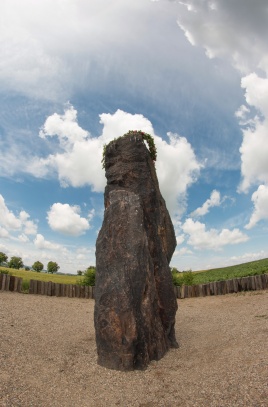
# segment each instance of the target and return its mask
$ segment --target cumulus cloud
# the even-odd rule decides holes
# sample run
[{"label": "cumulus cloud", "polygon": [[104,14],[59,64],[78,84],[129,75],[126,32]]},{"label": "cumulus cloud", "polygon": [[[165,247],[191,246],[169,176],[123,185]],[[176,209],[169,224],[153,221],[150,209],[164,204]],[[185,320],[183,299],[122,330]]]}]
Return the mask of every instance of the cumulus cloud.
[{"label": "cumulus cloud", "polygon": [[256,191],[252,194],[252,198],[251,199],[254,204],[254,209],[249,222],[245,227],[246,229],[250,229],[254,227],[260,220],[264,219],[268,219],[268,186],[266,185],[260,185]]},{"label": "cumulus cloud", "polygon": [[21,211],[19,215],[19,217],[21,221],[23,229],[25,235],[35,235],[37,232],[37,225],[34,221],[30,220],[29,221],[30,216],[27,212],[23,211]]},{"label": "cumulus cloud", "polygon": [[[169,142],[167,142],[158,136],[155,136],[155,142],[157,149],[157,154],[156,168],[161,191],[162,194],[172,215],[177,212],[181,212],[185,209],[183,203],[188,187],[196,181],[199,175],[202,165],[197,159],[191,145],[186,138],[170,132],[168,134]],[[180,204],[178,207],[178,201]]]},{"label": "cumulus cloud", "polygon": [[5,201],[2,195],[0,195],[0,224],[5,227],[9,229],[16,230],[17,228],[17,230],[21,228],[21,220],[17,217],[15,216],[13,212],[8,209],[5,203]]},{"label": "cumulus cloud", "polygon": [[68,106],[63,115],[54,114],[48,117],[40,133],[41,137],[48,139],[53,136],[57,137],[62,151],[41,160],[36,158],[33,164],[29,163],[29,170],[36,176],[44,176],[53,168],[57,174],[62,186],[70,185],[75,187],[89,185],[94,192],[102,192],[106,184],[104,172],[101,165],[103,145],[131,130],[140,130],[153,135],[158,152],[156,166],[160,187],[169,209],[174,214],[178,209],[178,199],[182,202],[186,195],[187,188],[196,181],[202,166],[198,161],[190,144],[185,138],[173,133],[168,133],[168,142],[155,134],[151,122],[141,114],[131,114],[118,109],[114,114],[104,113],[100,115],[100,122],[103,126],[102,134],[98,137],[93,137],[79,126],[77,120],[77,112],[72,106]]},{"label": "cumulus cloud", "polygon": [[195,221],[190,218],[188,218],[182,226],[182,229],[185,234],[189,236],[187,243],[197,249],[207,250],[211,249],[216,250],[221,249],[223,246],[237,244],[248,241],[248,236],[236,228],[232,230],[227,229],[223,229],[219,231],[215,229],[206,230],[206,225],[198,221]]},{"label": "cumulus cloud", "polygon": [[67,108],[65,110],[63,115],[55,113],[47,118],[44,124],[39,133],[39,137],[43,138],[51,136],[57,136],[63,149],[65,149],[72,145],[78,141],[83,141],[89,136],[88,132],[83,129],[78,125],[77,120],[77,112],[72,105],[67,104]]},{"label": "cumulus cloud", "polygon": [[18,236],[18,240],[23,243],[29,242],[29,240],[28,236],[25,235],[27,234],[22,233],[24,234],[22,234]]},{"label": "cumulus cloud", "polygon": [[248,118],[248,114],[250,113],[250,109],[246,106],[245,105],[241,105],[237,111],[235,112],[235,116],[238,118],[240,126],[241,125],[245,125],[249,124],[250,120]]},{"label": "cumulus cloud", "polygon": [[35,239],[34,240],[34,244],[36,248],[41,250],[43,249],[54,250],[58,250],[62,249],[62,246],[58,244],[45,240],[44,236],[41,234],[37,234]]},{"label": "cumulus cloud", "polygon": [[8,231],[4,228],[0,226],[0,237],[3,238],[8,238],[9,236],[9,235]]},{"label": "cumulus cloud", "polygon": [[248,104],[258,109],[259,113],[251,123],[252,125],[243,130],[243,141],[240,149],[241,155],[241,171],[243,178],[240,188],[241,191],[247,192],[250,186],[257,183],[268,182],[268,159],[267,161],[268,152],[268,79],[260,78],[255,74],[252,74],[242,79],[242,86],[246,91],[246,99]]},{"label": "cumulus cloud", "polygon": [[[90,87],[96,86],[96,81],[91,79],[91,73],[97,69],[101,78],[105,78],[110,70],[124,72],[131,71],[131,66],[124,63],[124,58],[128,60],[135,54],[138,58],[146,56],[147,48],[136,44],[144,44],[144,31],[148,26],[148,19],[152,12],[153,4],[149,1],[139,0],[129,3],[119,0],[112,4],[98,0],[86,0],[70,1],[48,0],[36,2],[35,0],[9,0],[2,5],[1,10],[2,23],[0,29],[0,81],[4,89],[15,90],[33,97],[57,100],[71,94],[75,88],[81,88],[85,82]],[[136,35],[132,36],[135,29]]]},{"label": "cumulus cloud", "polygon": [[194,211],[191,214],[192,217],[198,217],[203,216],[209,212],[209,210],[211,207],[220,206],[221,202],[220,197],[220,192],[216,191],[218,190],[213,190],[211,194],[209,199],[206,200],[202,206],[198,208]]},{"label": "cumulus cloud", "polygon": [[[267,0],[261,0],[257,2],[239,0],[233,2],[222,0],[206,0],[201,2],[197,0],[186,0],[179,2],[180,11],[178,19],[178,23],[192,45],[199,45],[205,48],[207,56],[211,58],[218,57],[231,60],[232,65],[242,74],[241,86],[244,90],[246,103],[237,110],[236,115],[242,128],[243,140],[240,148],[241,158],[241,169],[242,181],[239,187],[239,192],[248,192],[251,186],[260,185],[252,197],[255,208],[247,228],[253,227],[260,217],[265,217],[260,205],[264,198],[264,189],[268,183],[268,54],[268,48],[266,39],[268,35],[267,12]],[[247,118],[256,112],[254,117]]]},{"label": "cumulus cloud", "polygon": [[100,122],[103,126],[101,138],[103,142],[107,143],[116,138],[124,134],[130,130],[134,129],[141,130],[148,133],[153,133],[153,128],[151,122],[141,114],[131,114],[119,109],[113,114],[107,113],[100,114]]},{"label": "cumulus cloud", "polygon": [[243,140],[242,144],[240,148],[241,156],[241,171],[243,178],[239,190],[243,192],[247,192],[250,186],[255,185],[258,183],[268,182],[268,135],[267,137],[268,125],[265,123],[257,122],[255,129],[247,128],[243,133]]},{"label": "cumulus cloud", "polygon": [[90,224],[88,219],[81,217],[80,214],[81,210],[79,206],[71,206],[68,204],[54,203],[48,212],[47,220],[52,230],[59,232],[66,235],[73,236],[79,236],[83,234],[90,228]]},{"label": "cumulus cloud", "polygon": [[221,0],[206,0],[201,2],[198,0],[186,0],[178,3],[180,4],[178,19],[178,24],[192,45],[198,45],[204,47],[209,58],[229,58],[233,64],[240,72],[247,73],[261,63],[263,56],[267,50],[267,43],[265,39],[268,35],[267,14],[267,4],[266,0],[259,0],[257,4],[251,1],[239,0],[232,2]]},{"label": "cumulus cloud", "polygon": [[[36,234],[37,230],[37,226],[33,220],[29,220],[30,216],[27,212],[21,210],[17,217],[11,210],[9,210],[5,203],[4,197],[0,193],[0,226],[4,227],[7,231],[9,230],[13,232],[16,231],[23,231],[27,235]],[[9,235],[1,231],[6,237]]]},{"label": "cumulus cloud", "polygon": [[190,249],[186,247],[181,247],[183,248],[179,248],[177,251],[176,249],[173,256],[175,257],[180,256],[184,256],[188,254],[188,255],[193,254],[193,253]]},{"label": "cumulus cloud", "polygon": [[47,176],[51,171],[55,171],[58,175],[59,180],[62,186],[66,186],[70,185],[76,187],[87,185],[91,185],[93,191],[98,192],[103,190],[105,183],[104,171],[102,169],[101,164],[102,152],[104,141],[97,138],[91,138],[88,132],[79,126],[77,120],[77,111],[71,106],[67,106],[62,116],[56,113],[47,118],[39,134],[41,138],[57,137],[59,143],[60,151],[50,155],[46,158],[40,160],[37,156],[28,166],[28,171],[34,175],[40,177]]},{"label": "cumulus cloud", "polygon": [[233,256],[230,258],[232,261],[232,265],[233,265],[235,261],[236,264],[240,262],[243,263],[257,260],[261,259],[266,258],[268,257],[268,251],[260,250],[262,251],[256,252],[249,252],[242,254],[244,255],[237,256]]},{"label": "cumulus cloud", "polygon": [[178,245],[182,244],[184,242],[185,238],[184,234],[180,234],[176,236],[176,240],[177,244]]}]

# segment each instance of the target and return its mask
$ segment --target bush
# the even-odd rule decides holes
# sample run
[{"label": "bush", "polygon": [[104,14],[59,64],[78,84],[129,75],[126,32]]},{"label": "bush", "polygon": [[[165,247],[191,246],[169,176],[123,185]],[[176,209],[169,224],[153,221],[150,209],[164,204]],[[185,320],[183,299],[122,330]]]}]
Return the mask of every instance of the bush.
[{"label": "bush", "polygon": [[95,277],[96,271],[95,267],[91,266],[84,272],[84,274],[83,278],[77,281],[78,286],[79,285],[86,286],[95,286]]},{"label": "bush", "polygon": [[22,293],[28,294],[29,293],[29,289],[30,283],[28,280],[23,280],[22,283]]},{"label": "bush", "polygon": [[183,282],[182,278],[180,276],[178,271],[174,268],[171,271],[172,275],[172,279],[174,287],[175,286],[181,286]]},{"label": "bush", "polygon": [[183,285],[187,285],[188,286],[193,285],[194,281],[194,276],[191,270],[183,272],[182,277],[182,283]]},{"label": "bush", "polygon": [[4,269],[0,269],[0,273],[3,274],[12,274],[8,271],[10,270]]}]

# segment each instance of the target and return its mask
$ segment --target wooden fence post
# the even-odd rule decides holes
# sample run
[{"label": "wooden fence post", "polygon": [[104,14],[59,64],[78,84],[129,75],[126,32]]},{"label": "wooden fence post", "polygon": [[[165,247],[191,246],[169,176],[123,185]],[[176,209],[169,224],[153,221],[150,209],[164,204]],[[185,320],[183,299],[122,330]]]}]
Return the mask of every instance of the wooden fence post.
[{"label": "wooden fence post", "polygon": [[[227,280],[217,281],[204,284],[188,286],[174,286],[174,292],[176,299],[190,298],[217,295],[223,295],[231,293],[236,293],[241,291],[260,290],[268,288],[268,273],[259,275]],[[35,280],[30,280],[29,293],[61,297],[80,298],[95,299],[95,286],[84,286],[69,284],[65,284]],[[21,292],[22,282],[22,278],[20,278],[5,274],[0,274],[0,290],[8,290],[17,292]]]}]

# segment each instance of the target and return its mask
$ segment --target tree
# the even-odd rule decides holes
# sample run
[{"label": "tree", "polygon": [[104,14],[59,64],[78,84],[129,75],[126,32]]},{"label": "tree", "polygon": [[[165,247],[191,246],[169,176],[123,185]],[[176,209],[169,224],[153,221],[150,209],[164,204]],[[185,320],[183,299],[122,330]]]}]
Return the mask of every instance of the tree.
[{"label": "tree", "polygon": [[82,276],[83,274],[83,272],[81,270],[77,270],[77,274],[78,276]]},{"label": "tree", "polygon": [[5,253],[1,252],[0,253],[0,265],[3,263],[7,262],[8,257]]},{"label": "tree", "polygon": [[49,263],[48,261],[47,268],[47,272],[53,274],[55,272],[57,272],[60,267],[56,262],[54,262],[50,261]]},{"label": "tree", "polygon": [[32,266],[32,269],[37,272],[41,272],[43,270],[44,266],[40,261],[36,261]]},{"label": "tree", "polygon": [[13,256],[8,263],[8,266],[11,268],[18,269],[23,268],[24,265],[23,264],[22,258],[20,257]]}]

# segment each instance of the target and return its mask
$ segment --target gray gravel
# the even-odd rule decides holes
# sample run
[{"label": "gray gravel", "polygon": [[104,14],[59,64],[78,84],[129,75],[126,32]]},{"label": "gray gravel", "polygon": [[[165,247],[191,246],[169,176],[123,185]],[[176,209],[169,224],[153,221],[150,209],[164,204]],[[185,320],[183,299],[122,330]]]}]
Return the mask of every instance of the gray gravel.
[{"label": "gray gravel", "polygon": [[250,293],[180,300],[176,327],[180,348],[169,352],[161,361],[151,363],[147,370],[126,373],[108,370],[97,365],[93,320],[94,301],[84,299],[47,297],[4,292],[0,292],[0,406],[77,407],[103,406],[164,407],[182,406],[213,407],[229,406],[268,407],[268,290]]}]

